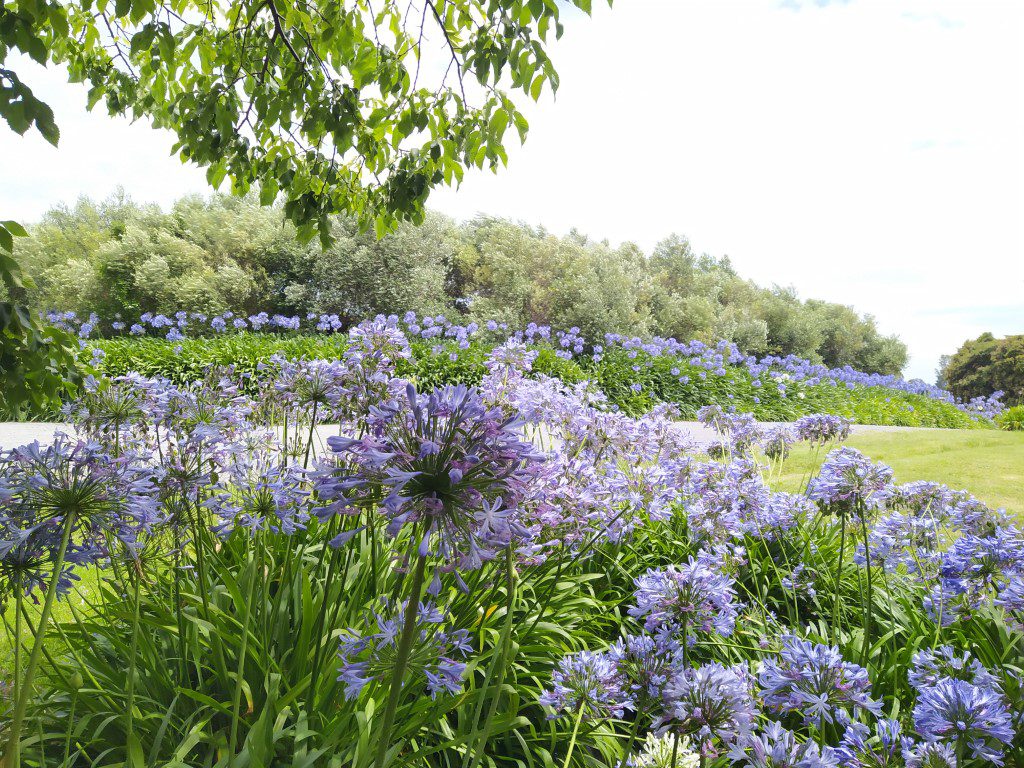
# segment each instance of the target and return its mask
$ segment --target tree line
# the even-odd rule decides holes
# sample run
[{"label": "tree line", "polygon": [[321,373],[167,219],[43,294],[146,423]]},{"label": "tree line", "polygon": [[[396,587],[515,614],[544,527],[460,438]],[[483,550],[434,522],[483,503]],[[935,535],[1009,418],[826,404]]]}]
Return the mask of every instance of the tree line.
[{"label": "tree line", "polygon": [[379,313],[442,314],[462,322],[496,319],[516,329],[532,322],[566,329],[576,325],[589,339],[600,340],[605,333],[672,336],[680,339],[731,340],[748,354],[792,354],[832,366],[848,365],[871,372],[898,373],[907,361],[907,348],[897,337],[881,335],[873,318],[844,305],[798,297],[792,287],[762,287],[738,275],[728,258],[696,253],[686,238],[674,235],[660,242],[649,255],[630,242],[616,247],[574,231],[564,237],[521,223],[483,216],[462,224],[432,212],[421,225],[404,224],[381,239],[360,229],[352,219],[333,218],[331,244],[303,243],[280,207],[261,207],[257,199],[222,196],[181,198],[168,210],[136,203],[120,192],[101,203],[82,198],[73,206],[53,207],[17,244],[17,257],[33,280],[24,297],[31,308],[133,318],[144,312],[200,311],[205,312],[337,313],[348,324]]}]

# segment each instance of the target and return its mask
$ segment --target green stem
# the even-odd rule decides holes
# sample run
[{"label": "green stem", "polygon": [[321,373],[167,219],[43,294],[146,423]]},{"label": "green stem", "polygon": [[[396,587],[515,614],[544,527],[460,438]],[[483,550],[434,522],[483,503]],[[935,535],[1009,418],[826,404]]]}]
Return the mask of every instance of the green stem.
[{"label": "green stem", "polygon": [[303,465],[304,469],[308,468],[311,450],[314,437],[314,432],[316,424],[318,403],[314,402],[313,406],[310,426],[305,453]]},{"label": "green stem", "polygon": [[640,721],[640,714],[637,713],[628,735],[627,740],[624,746],[621,758],[617,768],[625,768],[628,758],[630,754],[638,732]]},{"label": "green stem", "polygon": [[568,768],[576,742],[583,715],[583,708],[582,704],[578,709],[576,718],[572,732],[565,760],[563,764],[563,768]]},{"label": "green stem", "polygon": [[416,622],[420,598],[422,593],[426,562],[426,556],[419,555],[416,562],[406,608],[404,624],[398,647],[390,682],[386,706],[382,717],[381,728],[378,734],[379,741],[374,764],[376,768],[385,768],[392,730],[399,701],[404,677],[416,634]]},{"label": "green stem", "polygon": [[835,597],[833,607],[832,623],[833,641],[837,646],[839,643],[839,625],[838,620],[841,586],[841,579],[843,568],[843,561],[845,554],[846,522],[845,510],[840,512],[841,530],[841,535],[839,556],[837,564],[836,577],[834,587]]},{"label": "green stem", "polygon": [[140,608],[140,590],[142,578],[141,570],[136,566],[135,581],[133,592],[133,618],[128,675],[126,704],[127,726],[127,734],[126,747],[128,751],[128,765],[133,763],[130,746],[133,740],[134,730],[134,696],[136,672],[136,662],[138,643]]},{"label": "green stem", "polygon": [[864,542],[864,548],[866,561],[865,566],[867,578],[867,599],[864,620],[864,632],[861,656],[861,663],[865,665],[870,649],[870,638],[872,626],[873,602],[873,588],[869,541],[866,519],[866,511],[861,503],[859,510]]},{"label": "green stem", "polygon": [[44,638],[57,591],[60,578],[73,527],[74,517],[70,515],[65,518],[61,543],[53,567],[53,571],[44,602],[32,648],[12,717],[10,728],[10,735],[3,765],[7,768],[20,768],[20,752],[21,730],[27,708],[34,675],[42,654]]},{"label": "green stem", "polygon": [[242,635],[236,674],[236,679],[232,702],[232,716],[229,740],[229,765],[234,763],[235,751],[240,715],[241,698],[244,679],[244,672],[250,632],[250,624],[259,564],[250,555],[248,559],[249,575],[249,584],[247,598],[243,607]]},{"label": "green stem", "polygon": [[[511,632],[514,619],[514,609],[517,597],[516,588],[516,574],[512,546],[507,546],[506,551],[506,587],[507,591],[506,618],[499,643],[500,651],[493,657],[491,666],[488,671],[473,720],[474,730],[478,735],[475,740],[472,763],[469,768],[477,768],[484,754],[484,750],[489,739],[491,726],[501,699],[501,689],[508,664],[508,657],[511,646]],[[482,706],[491,685],[491,680],[496,671],[494,685],[496,692],[492,699],[484,722],[477,731]]]}]

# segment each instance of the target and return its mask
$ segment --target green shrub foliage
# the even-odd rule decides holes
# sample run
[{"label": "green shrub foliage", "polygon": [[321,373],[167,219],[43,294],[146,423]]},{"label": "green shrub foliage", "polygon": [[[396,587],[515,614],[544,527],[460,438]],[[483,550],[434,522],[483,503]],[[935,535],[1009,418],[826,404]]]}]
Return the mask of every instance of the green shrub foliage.
[{"label": "green shrub foliage", "polygon": [[986,396],[996,391],[1004,391],[1004,401],[1010,404],[1024,404],[1024,335],[1008,336],[1000,340],[990,333],[985,333],[974,340],[965,342],[948,363],[942,374],[949,390],[962,399],[970,399],[977,396]]}]

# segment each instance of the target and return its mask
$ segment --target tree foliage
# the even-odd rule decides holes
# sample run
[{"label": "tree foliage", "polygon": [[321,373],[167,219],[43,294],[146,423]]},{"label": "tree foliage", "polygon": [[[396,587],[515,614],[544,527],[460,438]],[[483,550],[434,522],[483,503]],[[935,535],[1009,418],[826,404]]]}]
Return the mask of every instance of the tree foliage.
[{"label": "tree foliage", "polygon": [[[536,99],[559,80],[545,46],[564,32],[560,17],[567,4],[553,0],[356,0],[344,3],[303,0],[237,0],[216,2],[135,0],[56,2],[48,0],[18,0],[0,5],[0,65],[16,49],[42,64],[65,64],[72,80],[88,85],[90,108],[103,103],[111,114],[131,114],[174,132],[180,158],[204,167],[215,188],[228,178],[233,192],[244,193],[257,185],[264,204],[283,196],[285,215],[297,225],[300,237],[329,236],[328,217],[340,212],[382,232],[401,220],[422,221],[429,192],[438,185],[458,183],[466,167],[497,168],[507,161],[503,144],[509,128],[524,139],[529,126],[510,94]],[[33,126],[54,143],[59,135],[51,112],[11,68],[0,69],[0,115],[21,134]],[[568,4],[589,13],[591,0],[570,0]]]},{"label": "tree foliage", "polygon": [[1010,404],[1024,404],[1024,335],[1009,336],[999,339],[990,333],[984,333],[976,339],[965,342],[951,358],[943,370],[943,377],[951,392],[963,399],[989,395],[995,391],[1005,392],[1004,401]]},{"label": "tree foliage", "polygon": [[356,220],[334,216],[330,246],[302,242],[279,208],[261,208],[255,200],[223,197],[180,199],[169,211],[133,204],[121,194],[99,205],[84,199],[74,207],[51,210],[19,246],[20,257],[37,282],[30,295],[34,309],[73,311],[84,317],[93,312],[109,320],[119,313],[128,321],[144,312],[205,311],[337,314],[347,324],[380,313],[444,314],[464,322],[493,319],[518,329],[532,322],[567,329],[575,326],[597,342],[607,333],[673,336],[680,339],[732,340],[750,354],[793,354],[832,365],[896,374],[906,362],[906,348],[897,338],[881,336],[873,320],[841,305],[799,299],[791,288],[763,288],[739,276],[728,259],[696,254],[686,239],[675,235],[658,244],[649,256],[631,242],[615,247],[574,232],[560,238],[540,229],[499,219],[482,218],[463,224],[429,213],[422,225],[403,224],[383,238],[361,231]]},{"label": "tree foliage", "polygon": [[[34,129],[55,146],[61,136],[50,107],[38,99],[12,63],[19,52],[41,65],[65,65],[72,81],[87,85],[89,109],[103,103],[110,115],[130,115],[174,132],[180,158],[206,168],[208,182],[219,188],[226,179],[235,195],[256,189],[264,205],[283,199],[283,211],[303,242],[318,234],[326,244],[331,234],[330,216],[340,214],[380,234],[402,221],[423,222],[428,193],[438,185],[458,183],[468,167],[496,169],[508,160],[503,144],[510,127],[524,140],[529,125],[509,94],[516,92],[535,100],[559,82],[545,45],[562,34],[561,12],[568,4],[589,13],[592,0],[355,0],[346,3],[309,0],[112,0],[10,0],[0,2],[0,117],[19,135]],[[182,238],[166,237],[147,242],[143,230],[125,230],[94,266],[76,258],[66,262],[68,270],[46,276],[49,290],[101,297],[100,308],[178,299],[200,309],[246,302],[258,289],[252,274],[232,256],[211,268],[201,248]],[[38,322],[21,304],[7,300],[0,315],[0,373],[24,383],[35,399],[69,384],[77,374],[60,362],[70,354],[57,331]],[[11,300],[21,288],[22,278],[10,244],[17,225],[0,225],[0,283]],[[2,395],[11,409],[21,384]]]}]

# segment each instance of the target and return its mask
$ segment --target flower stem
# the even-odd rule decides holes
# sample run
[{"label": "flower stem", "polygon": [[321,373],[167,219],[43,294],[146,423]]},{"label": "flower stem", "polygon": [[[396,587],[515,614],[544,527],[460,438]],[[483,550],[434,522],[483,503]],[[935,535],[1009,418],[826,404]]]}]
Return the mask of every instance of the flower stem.
[{"label": "flower stem", "polygon": [[256,586],[259,563],[250,556],[248,560],[249,572],[249,581],[247,598],[243,607],[242,632],[232,703],[232,716],[229,739],[229,766],[234,763],[235,751],[240,715],[241,697],[244,679],[244,674],[250,631],[250,624]]},{"label": "flower stem", "polygon": [[635,717],[623,749],[622,755],[618,764],[618,768],[625,768],[628,759],[630,754],[638,732],[640,721],[640,715],[638,712]]},{"label": "flower stem", "polygon": [[417,559],[410,588],[402,633],[400,638],[390,682],[387,701],[378,734],[379,741],[374,764],[376,768],[384,768],[391,739],[391,733],[401,693],[403,681],[416,633],[416,622],[420,598],[422,593],[426,562],[426,556],[420,555]]},{"label": "flower stem", "polygon": [[45,634],[56,595],[74,523],[74,515],[66,515],[64,522],[64,528],[60,546],[53,567],[53,571],[44,601],[30,655],[13,712],[10,728],[10,734],[3,764],[4,768],[20,768],[20,753],[21,731],[30,695],[34,675],[42,653]]},{"label": "flower stem", "polygon": [[860,510],[861,523],[864,541],[864,549],[866,561],[865,567],[867,578],[867,598],[864,617],[864,631],[861,655],[861,664],[866,663],[870,649],[870,638],[872,626],[873,602],[873,590],[870,549],[866,517],[866,511],[861,503]]},{"label": "flower stem", "polygon": [[136,562],[135,582],[133,592],[133,619],[128,674],[126,704],[127,730],[126,747],[129,751],[127,762],[130,766],[133,762],[131,757],[132,753],[130,748],[134,738],[134,697],[136,673],[136,663],[138,643],[140,610],[140,590],[142,578],[141,570]]},{"label": "flower stem", "polygon": [[568,768],[576,742],[583,715],[583,708],[582,704],[578,709],[565,760],[563,764],[563,768]]},{"label": "flower stem", "polygon": [[833,642],[838,645],[839,641],[839,611],[841,579],[843,570],[843,561],[845,554],[846,526],[846,519],[845,510],[840,510],[840,520],[841,530],[839,555],[837,565],[835,582],[833,586],[835,594],[833,606],[832,622]]}]

